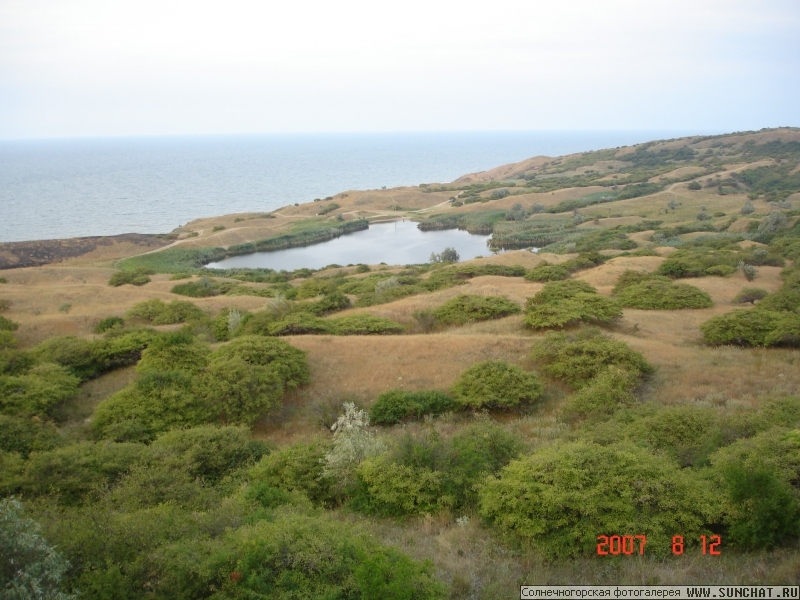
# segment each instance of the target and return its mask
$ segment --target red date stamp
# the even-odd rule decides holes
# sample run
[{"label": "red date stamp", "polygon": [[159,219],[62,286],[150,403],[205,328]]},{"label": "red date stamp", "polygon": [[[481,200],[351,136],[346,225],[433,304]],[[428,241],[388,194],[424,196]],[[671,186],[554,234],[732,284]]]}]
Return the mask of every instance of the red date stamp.
[{"label": "red date stamp", "polygon": [[[644,555],[647,541],[646,535],[597,535],[597,554],[602,556],[611,555],[624,555],[628,556],[636,554]],[[701,554],[717,556],[721,554],[721,547],[722,543],[721,536],[717,535],[708,536],[702,535],[700,539]],[[674,535],[672,539],[671,551],[673,555],[683,555],[685,548],[685,540],[683,535]]]}]

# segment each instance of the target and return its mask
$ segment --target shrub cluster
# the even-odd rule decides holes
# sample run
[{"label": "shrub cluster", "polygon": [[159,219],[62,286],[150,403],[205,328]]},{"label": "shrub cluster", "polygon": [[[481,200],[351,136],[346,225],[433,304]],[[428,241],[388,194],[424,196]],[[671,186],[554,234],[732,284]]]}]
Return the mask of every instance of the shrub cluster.
[{"label": "shrub cluster", "polygon": [[461,374],[451,390],[457,406],[462,408],[479,409],[489,408],[500,409],[510,408],[520,404],[533,402],[541,396],[544,389],[536,374],[524,371],[521,367],[501,361],[485,361],[474,364]]},{"label": "shrub cluster", "polygon": [[309,381],[309,369],[304,353],[279,340],[257,336],[242,336],[212,352],[204,345],[180,334],[166,337],[145,352],[137,369],[140,375],[134,384],[116,393],[99,405],[91,426],[97,436],[122,441],[150,441],[159,433],[175,428],[195,426],[214,422],[252,424],[258,417],[276,408],[285,392]]},{"label": "shrub cluster", "polygon": [[725,345],[730,344],[748,346],[800,346],[800,269],[794,267],[783,271],[784,285],[779,291],[768,295],[755,294],[762,298],[755,307],[747,310],[738,310],[712,318],[701,325],[704,338],[707,343],[715,345]]},{"label": "shrub cluster", "polygon": [[118,287],[122,285],[129,284],[137,286],[141,286],[151,281],[149,275],[155,274],[152,269],[142,267],[131,270],[118,271],[113,274],[109,280],[109,285],[111,286]]},{"label": "shrub cluster", "polygon": [[686,308],[706,308],[713,305],[712,299],[708,293],[688,284],[675,283],[665,276],[653,275],[628,270],[621,275],[614,289],[613,293],[622,305],[627,307],[650,310],[674,310]]},{"label": "shrub cluster", "polygon": [[583,387],[611,366],[619,367],[631,374],[639,376],[653,372],[653,367],[649,365],[642,354],[631,349],[625,343],[613,339],[603,334],[597,328],[586,328],[573,333],[551,332],[536,342],[532,351],[532,359],[541,364],[544,372],[577,387]]},{"label": "shrub cluster", "polygon": [[202,320],[207,317],[206,313],[194,304],[190,302],[177,300],[167,303],[159,299],[152,299],[135,304],[126,314],[127,317],[136,317],[154,325],[161,325],[183,323],[195,320]]},{"label": "shrub cluster", "polygon": [[451,396],[443,392],[435,390],[420,391],[416,392],[396,389],[380,394],[369,410],[369,417],[371,422],[378,425],[392,425],[407,419],[419,419],[427,415],[440,414],[454,409],[456,405]]},{"label": "shrub cluster", "polygon": [[532,281],[539,282],[555,281],[567,279],[570,274],[579,270],[593,267],[603,263],[607,259],[595,251],[581,253],[576,257],[559,264],[555,265],[550,264],[544,261],[529,271],[525,275],[525,279]]},{"label": "shrub cluster", "polygon": [[503,317],[521,312],[520,306],[504,297],[494,296],[483,296],[462,294],[449,300],[434,310],[432,314],[438,322],[447,325],[461,325],[472,322],[494,319]]},{"label": "shrub cluster", "polygon": [[583,281],[569,279],[569,280],[548,282],[540,292],[526,302],[524,322],[527,326],[536,329],[565,327],[583,321],[611,322],[622,316],[621,307],[616,301],[600,296],[594,288]]},{"label": "shrub cluster", "polygon": [[352,502],[353,507],[365,512],[389,516],[399,516],[419,514],[434,514],[444,510],[465,510],[477,505],[477,488],[487,475],[496,473],[511,460],[519,455],[522,445],[516,437],[488,419],[481,419],[446,440],[433,431],[425,431],[418,435],[406,434],[386,453],[366,460],[356,469],[359,486]]}]

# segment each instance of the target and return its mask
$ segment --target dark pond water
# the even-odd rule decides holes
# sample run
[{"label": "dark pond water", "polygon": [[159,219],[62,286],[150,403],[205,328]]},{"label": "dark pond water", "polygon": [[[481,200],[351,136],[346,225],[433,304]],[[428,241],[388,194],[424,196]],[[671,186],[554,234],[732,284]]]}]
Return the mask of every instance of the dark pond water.
[{"label": "dark pond water", "polygon": [[428,263],[432,252],[439,253],[447,247],[455,247],[462,261],[492,254],[487,245],[488,235],[473,235],[461,230],[450,230],[421,232],[414,221],[395,221],[397,222],[370,225],[369,229],[340,237],[329,241],[309,246],[269,252],[262,252],[228,258],[220,262],[208,264],[208,268],[263,268],[291,270],[302,268],[318,269],[334,263],[341,265],[365,263],[370,264],[386,263],[396,265]]}]

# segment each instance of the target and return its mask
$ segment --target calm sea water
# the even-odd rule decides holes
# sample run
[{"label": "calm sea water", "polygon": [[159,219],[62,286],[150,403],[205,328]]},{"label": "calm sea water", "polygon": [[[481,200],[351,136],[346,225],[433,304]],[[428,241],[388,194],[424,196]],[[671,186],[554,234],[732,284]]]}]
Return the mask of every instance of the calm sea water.
[{"label": "calm sea water", "polygon": [[165,233],[196,218],[237,212],[266,211],[351,189],[365,189],[450,181],[462,175],[543,154],[552,156],[630,144],[692,133],[647,131],[607,132],[529,132],[322,134],[124,138],[18,141],[0,141],[0,242],[126,233]]}]

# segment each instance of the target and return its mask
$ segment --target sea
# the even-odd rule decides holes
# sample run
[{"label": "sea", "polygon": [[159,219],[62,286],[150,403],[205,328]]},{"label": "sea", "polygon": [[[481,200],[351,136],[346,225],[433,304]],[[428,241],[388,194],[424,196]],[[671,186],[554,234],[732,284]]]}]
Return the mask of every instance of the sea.
[{"label": "sea", "polygon": [[450,182],[460,176],[540,155],[553,156],[710,132],[682,131],[508,131],[492,132],[276,134],[265,135],[136,137],[0,141],[0,242],[19,241],[133,233],[166,233],[196,218],[243,212],[268,211],[290,204],[307,202],[348,190]]}]

